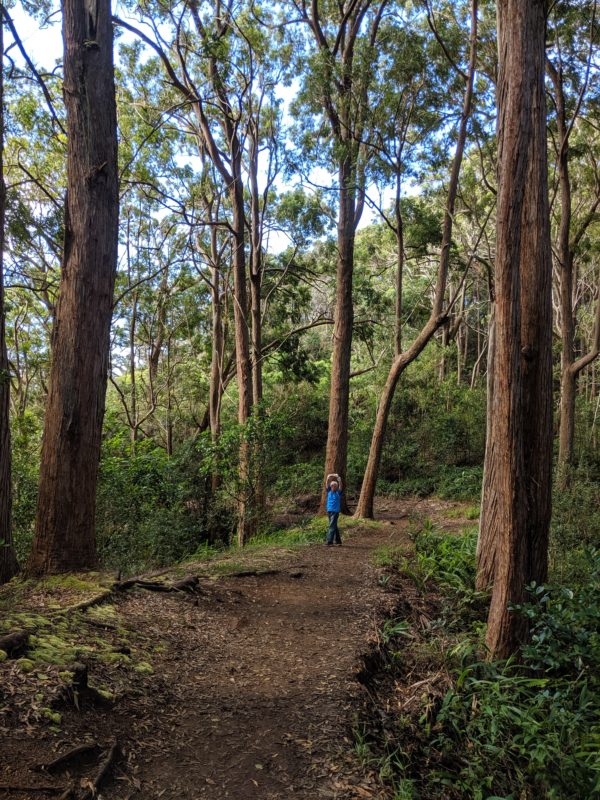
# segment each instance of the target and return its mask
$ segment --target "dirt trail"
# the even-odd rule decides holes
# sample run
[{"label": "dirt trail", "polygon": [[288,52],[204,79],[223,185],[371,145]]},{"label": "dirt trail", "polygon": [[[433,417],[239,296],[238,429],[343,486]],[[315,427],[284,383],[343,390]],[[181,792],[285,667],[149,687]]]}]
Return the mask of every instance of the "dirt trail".
[{"label": "dirt trail", "polygon": [[[376,547],[385,544],[410,546],[405,530],[408,513],[432,511],[422,502],[413,507],[398,502],[381,507],[381,515],[390,518],[379,526],[355,529],[340,548],[314,545],[294,551],[278,561],[276,574],[223,578],[202,584],[197,600],[135,590],[118,599],[118,613],[138,636],[156,646],[151,662],[155,673],[140,678],[140,692],[128,692],[111,708],[95,708],[83,713],[72,710],[63,715],[61,743],[39,734],[32,761],[48,760],[68,743],[72,745],[92,733],[98,742],[117,735],[124,754],[113,779],[101,792],[103,800],[186,800],[254,800],[383,797],[381,788],[368,783],[354,754],[351,736],[354,713],[364,690],[359,680],[363,657],[390,602],[397,602],[380,588],[370,557]],[[29,794],[0,792],[0,796],[24,800]],[[32,736],[30,732],[11,741],[15,747]]]}]

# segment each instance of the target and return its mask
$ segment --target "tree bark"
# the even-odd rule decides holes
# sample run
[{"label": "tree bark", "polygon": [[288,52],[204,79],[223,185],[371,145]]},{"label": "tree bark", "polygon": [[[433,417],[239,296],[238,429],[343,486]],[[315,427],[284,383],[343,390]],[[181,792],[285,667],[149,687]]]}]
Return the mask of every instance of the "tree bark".
[{"label": "tree bark", "polygon": [[[209,391],[209,417],[212,445],[216,448],[219,442],[221,431],[221,408],[224,380],[223,372],[224,360],[224,343],[223,310],[221,294],[221,262],[218,244],[217,228],[214,224],[211,228],[211,282],[212,342],[211,369]],[[220,477],[218,467],[216,463],[211,480],[211,490],[214,495],[220,484]]]},{"label": "tree bark", "polygon": [[395,216],[396,256],[397,260],[396,273],[395,314],[395,342],[394,353],[395,357],[399,356],[402,352],[403,301],[404,251],[404,231],[401,204],[401,175],[399,171],[397,172],[396,179]]},{"label": "tree bark", "polygon": [[110,0],[98,0],[88,5],[76,0],[63,0],[64,90],[68,131],[67,171],[67,196],[65,210],[65,236],[60,291],[52,337],[52,360],[43,440],[35,538],[27,570],[33,575],[91,568],[96,563],[95,514],[96,490],[108,366],[110,326],[117,259],[118,227],[118,186],[116,116],[113,57],[113,37]]},{"label": "tree bark", "polygon": [[552,323],[551,290],[551,262],[547,176],[544,76],[546,3],[542,0],[497,0],[499,64],[498,95],[498,181],[496,282],[496,345],[492,417],[488,447],[492,447],[494,485],[482,499],[484,511],[489,502],[498,535],[493,590],[488,620],[487,643],[492,657],[504,658],[515,652],[528,633],[525,619],[509,610],[509,605],[525,600],[525,586],[530,580],[544,581],[547,574],[547,549],[551,504],[552,423],[551,341]]},{"label": "tree bark", "polygon": [[494,411],[493,403],[495,395],[494,388],[494,379],[495,369],[494,362],[496,350],[495,343],[495,307],[492,300],[492,306],[488,328],[488,360],[487,383],[486,446],[484,460],[482,488],[482,497],[476,557],[477,565],[476,587],[478,591],[484,591],[492,587],[495,571],[496,547],[498,532],[496,525],[498,518],[494,488],[496,484],[495,467],[496,462],[491,431]]},{"label": "tree bark", "polygon": [[0,584],[9,580],[18,572],[18,565],[12,539],[12,514],[11,459],[10,419],[10,371],[7,352],[5,319],[3,258],[4,244],[6,191],[3,168],[4,133],[3,56],[4,52],[3,37],[4,16],[2,6],[0,6]]},{"label": "tree bark", "polygon": [[262,319],[261,296],[263,272],[262,225],[259,187],[258,183],[259,155],[258,124],[250,126],[249,137],[249,155],[248,162],[250,197],[250,239],[251,251],[250,266],[251,311],[252,325],[252,372],[253,404],[257,405],[261,402],[263,393],[262,378]]},{"label": "tree bark", "polygon": [[[325,475],[335,473],[340,476],[345,490],[347,485],[346,478],[348,433],[350,366],[354,315],[352,293],[354,252],[356,191],[353,165],[350,158],[345,158],[339,164],[340,203],[337,234],[338,254],[336,270],[336,300],[334,324],[328,430],[325,464]],[[324,481],[320,512],[324,513],[326,505],[326,489]],[[344,490],[342,497],[342,513],[348,513],[347,494]]]},{"label": "tree bark", "polygon": [[230,188],[230,195],[233,208],[233,244],[234,304],[235,339],[237,376],[239,400],[238,405],[238,422],[242,427],[239,460],[239,474],[241,493],[238,502],[238,528],[237,533],[238,543],[241,547],[248,541],[253,529],[252,508],[253,510],[251,479],[251,454],[249,445],[245,437],[244,426],[249,420],[252,408],[252,395],[251,364],[247,315],[248,307],[246,283],[245,230],[244,205],[240,163],[241,152],[233,153],[234,179]]},{"label": "tree bark", "polygon": [[389,412],[399,378],[408,365],[417,358],[438,329],[446,320],[443,308],[447,279],[454,210],[461,164],[466,140],[467,125],[471,110],[476,57],[477,33],[477,0],[473,0],[471,10],[470,56],[456,150],[453,161],[445,213],[440,257],[432,312],[428,321],[409,348],[394,359],[379,402],[369,454],[358,503],[354,516],[358,518],[373,518],[374,497],[385,437]]}]

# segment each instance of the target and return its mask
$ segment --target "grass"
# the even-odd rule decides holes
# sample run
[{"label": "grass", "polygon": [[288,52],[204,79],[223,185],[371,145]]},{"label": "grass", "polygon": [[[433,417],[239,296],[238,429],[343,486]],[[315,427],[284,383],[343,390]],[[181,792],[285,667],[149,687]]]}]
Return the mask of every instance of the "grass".
[{"label": "grass", "polygon": [[385,568],[398,567],[406,557],[406,547],[394,545],[381,545],[375,549],[371,555],[371,561],[374,566],[380,568]]}]

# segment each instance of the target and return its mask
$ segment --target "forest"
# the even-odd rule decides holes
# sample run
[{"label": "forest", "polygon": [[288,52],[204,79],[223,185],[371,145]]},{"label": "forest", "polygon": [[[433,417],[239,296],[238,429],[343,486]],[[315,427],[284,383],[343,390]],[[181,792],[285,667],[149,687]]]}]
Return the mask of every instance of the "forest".
[{"label": "forest", "polygon": [[[0,797],[221,798],[559,800],[600,797],[600,30],[597,0],[125,0],[0,1],[0,752]],[[323,547],[332,518],[330,475],[341,483],[341,549]]]}]

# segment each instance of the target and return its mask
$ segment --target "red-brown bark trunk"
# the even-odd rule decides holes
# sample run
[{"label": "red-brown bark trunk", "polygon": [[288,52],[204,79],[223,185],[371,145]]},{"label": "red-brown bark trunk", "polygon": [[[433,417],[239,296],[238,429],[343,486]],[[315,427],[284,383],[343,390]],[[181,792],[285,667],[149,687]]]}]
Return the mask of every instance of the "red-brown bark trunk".
[{"label": "red-brown bark trunk", "polygon": [[[354,220],[356,200],[356,188],[353,184],[354,171],[349,158],[342,161],[339,166],[340,202],[337,236],[338,254],[336,269],[336,299],[334,319],[332,361],[328,430],[325,463],[325,475],[336,473],[340,476],[345,490],[347,486],[346,479],[348,437],[349,395],[350,367],[354,312],[352,294],[355,228]],[[321,513],[324,513],[326,505],[326,488],[324,484],[321,501]],[[347,493],[343,491],[342,512],[348,514]]]},{"label": "red-brown bark trunk", "polygon": [[[248,307],[246,281],[245,222],[243,192],[239,155],[234,157],[234,181],[229,190],[233,208],[233,245],[234,307],[236,366],[239,399],[238,404],[238,421],[242,427],[242,437],[244,437],[243,427],[249,419],[252,408],[252,388],[250,348],[249,344]],[[246,440],[242,438],[239,456],[239,473],[241,492],[238,502],[238,543],[241,547],[248,541],[253,529],[253,501],[251,483],[251,455],[250,448]]]},{"label": "red-brown bark trunk", "polygon": [[509,610],[509,605],[525,600],[525,585],[531,580],[545,580],[547,569],[547,543],[550,517],[552,428],[551,423],[551,273],[546,148],[546,121],[544,83],[545,3],[541,0],[497,0],[499,61],[498,112],[499,180],[497,210],[496,301],[496,334],[494,366],[494,393],[491,405],[492,418],[487,446],[492,448],[494,482],[483,501],[484,512],[489,503],[497,535],[493,592],[488,621],[487,644],[493,657],[505,657],[515,652],[527,635],[525,619]]},{"label": "red-brown bark trunk", "polygon": [[68,133],[67,172],[68,189],[65,212],[65,236],[61,282],[52,340],[52,360],[43,440],[35,538],[27,570],[34,575],[90,568],[95,565],[95,500],[108,365],[110,327],[117,258],[118,214],[117,142],[113,58],[113,33],[109,0],[95,0],[93,14],[80,0],[63,0],[64,88]]}]

